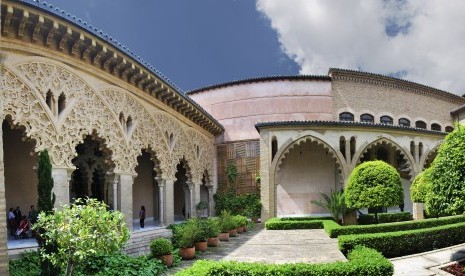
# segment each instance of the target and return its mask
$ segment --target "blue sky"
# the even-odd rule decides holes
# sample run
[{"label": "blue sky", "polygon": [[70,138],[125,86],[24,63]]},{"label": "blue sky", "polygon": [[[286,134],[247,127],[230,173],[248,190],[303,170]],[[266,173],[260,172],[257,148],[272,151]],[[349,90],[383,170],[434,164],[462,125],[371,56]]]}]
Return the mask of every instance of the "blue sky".
[{"label": "blue sky", "polygon": [[275,75],[294,75],[299,74],[326,75],[329,68],[338,68],[358,70],[401,78],[461,95],[465,93],[465,80],[463,76],[465,56],[465,0],[382,0],[153,0],[47,0],[52,3],[103,30],[154,66],[184,91],[219,83],[248,78]]},{"label": "blue sky", "polygon": [[47,2],[81,18],[115,38],[160,71],[184,91],[233,80],[262,76],[277,75],[294,75],[299,73],[299,66],[281,50],[276,31],[271,28],[270,22],[266,16],[257,11],[255,1],[247,0],[234,1],[230,0],[174,0],[164,1],[142,0],[133,1],[109,0],[87,0],[71,1],[49,0]]}]

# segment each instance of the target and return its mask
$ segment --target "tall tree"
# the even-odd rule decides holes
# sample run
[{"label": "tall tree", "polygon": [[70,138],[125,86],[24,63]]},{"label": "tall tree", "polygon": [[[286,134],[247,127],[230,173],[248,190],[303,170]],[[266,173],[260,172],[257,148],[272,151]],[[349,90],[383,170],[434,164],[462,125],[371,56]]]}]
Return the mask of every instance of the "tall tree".
[{"label": "tall tree", "polygon": [[39,162],[37,171],[38,179],[38,187],[37,185],[38,193],[38,204],[37,204],[39,212],[43,212],[50,213],[53,209],[55,203],[55,199],[56,199],[55,195],[52,191],[54,184],[52,176],[52,166],[50,160],[49,155],[47,150],[42,150],[39,155]]}]

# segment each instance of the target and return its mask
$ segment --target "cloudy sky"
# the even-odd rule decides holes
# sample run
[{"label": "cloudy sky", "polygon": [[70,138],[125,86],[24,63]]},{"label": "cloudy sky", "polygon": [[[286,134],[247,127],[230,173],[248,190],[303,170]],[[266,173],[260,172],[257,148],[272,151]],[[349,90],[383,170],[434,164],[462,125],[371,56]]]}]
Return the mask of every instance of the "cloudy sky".
[{"label": "cloudy sky", "polygon": [[457,0],[293,0],[164,0],[88,0],[72,1],[48,0],[53,4],[83,19],[108,33],[154,66],[185,91],[227,81],[261,76],[307,74],[327,74],[329,67],[353,69],[393,76],[446,90],[460,95],[465,93],[465,73],[463,69],[465,62],[465,1]]}]

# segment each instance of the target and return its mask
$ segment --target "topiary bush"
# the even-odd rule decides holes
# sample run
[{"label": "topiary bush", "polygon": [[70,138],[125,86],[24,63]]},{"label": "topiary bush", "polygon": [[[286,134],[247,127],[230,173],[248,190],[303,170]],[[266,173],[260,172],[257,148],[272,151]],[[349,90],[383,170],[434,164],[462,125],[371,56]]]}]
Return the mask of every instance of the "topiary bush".
[{"label": "topiary bush", "polygon": [[151,253],[153,257],[157,257],[170,254],[173,250],[173,248],[172,244],[170,240],[165,238],[159,238],[154,240],[150,243],[150,247]]},{"label": "topiary bush", "polygon": [[357,246],[365,246],[376,250],[388,258],[396,257],[419,253],[463,243],[465,242],[465,223],[460,223],[429,228],[406,231],[353,235],[343,235],[338,237],[339,248],[344,253],[350,252]]},{"label": "topiary bush", "polygon": [[[398,205],[403,202],[403,189],[400,176],[394,167],[382,161],[369,161],[361,164],[355,168],[349,177],[348,183],[345,192],[345,197],[347,208],[376,208],[386,206],[386,207]],[[377,213],[375,213],[375,218],[377,218]]]},{"label": "topiary bush", "polygon": [[456,215],[465,213],[465,127],[462,125],[457,125],[453,131],[447,135],[439,149],[436,157],[432,164],[430,177],[431,181],[431,193],[428,193],[425,204],[427,214],[431,216],[435,216]]},{"label": "topiary bush", "polygon": [[378,222],[376,219],[374,215],[375,214],[366,214],[360,215],[358,219],[358,223],[361,225],[366,225],[380,223],[390,223],[395,222],[408,221],[413,219],[412,214],[409,212],[398,212],[394,213],[379,213],[378,216]]},{"label": "topiary bush", "polygon": [[181,271],[177,275],[183,276],[192,275],[202,276],[211,275],[238,275],[245,276],[286,275],[327,275],[336,276],[340,275],[349,276],[356,276],[360,275],[371,276],[383,276],[392,275],[394,269],[392,263],[375,250],[363,247],[358,247],[348,254],[348,262],[338,262],[323,264],[310,264],[306,263],[286,264],[276,264],[254,263],[227,261],[201,260],[197,261],[191,268]]},{"label": "topiary bush", "polygon": [[417,175],[411,185],[410,190],[410,194],[412,202],[421,203],[425,203],[428,194],[431,190],[431,183],[430,176],[432,169],[431,167],[430,167]]}]

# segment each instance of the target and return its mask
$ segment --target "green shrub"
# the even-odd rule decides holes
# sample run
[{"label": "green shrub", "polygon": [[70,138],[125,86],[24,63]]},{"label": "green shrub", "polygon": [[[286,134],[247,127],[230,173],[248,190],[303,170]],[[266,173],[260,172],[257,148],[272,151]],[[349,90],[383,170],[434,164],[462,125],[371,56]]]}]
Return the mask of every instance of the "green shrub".
[{"label": "green shrub", "polygon": [[236,226],[239,227],[245,226],[247,222],[247,218],[245,216],[237,215],[232,217],[234,221]]},{"label": "green shrub", "polygon": [[206,223],[208,224],[207,233],[208,238],[213,237],[217,237],[220,232],[220,227],[218,219],[210,217],[211,218],[206,219]]},{"label": "green shrub", "polygon": [[84,276],[91,275],[100,276],[113,275],[117,276],[136,275],[152,276],[153,275],[159,275],[167,269],[160,261],[149,256],[133,257],[120,253],[117,253],[109,255],[100,255],[81,263],[77,265],[74,276]]},{"label": "green shrub", "polygon": [[303,229],[323,229],[323,222],[320,220],[308,220],[310,221],[300,220],[295,221],[293,220],[282,220],[278,218],[270,218],[265,224],[266,229],[269,230],[282,230]]},{"label": "green shrub", "polygon": [[[397,212],[395,213],[379,213],[378,216],[378,223],[388,223],[406,221],[412,220],[412,214],[409,212]],[[359,216],[358,221],[359,224],[362,225],[374,224],[377,223],[375,216],[372,214],[364,214]]]},{"label": "green shrub", "polygon": [[410,190],[410,195],[412,202],[423,203],[425,202],[428,194],[431,190],[431,183],[430,176],[432,168],[430,167],[417,175],[411,185]]},{"label": "green shrub", "polygon": [[341,235],[361,234],[390,232],[411,230],[428,228],[445,225],[458,223],[465,222],[465,215],[458,215],[460,216],[455,216],[439,218],[426,219],[422,220],[399,222],[389,223],[385,224],[363,225],[357,225],[338,227],[332,227],[331,229],[325,224],[325,229],[331,238],[335,238]]},{"label": "green shrub", "polygon": [[150,248],[152,256],[156,257],[159,256],[171,254],[172,250],[173,252],[173,247],[171,241],[165,238],[157,238],[159,239],[154,239],[150,244]]},{"label": "green shrub", "polygon": [[237,195],[234,193],[229,192],[227,193],[217,193],[213,196],[215,203],[215,210],[216,214],[221,214],[222,211],[227,211],[234,215],[242,215],[247,217],[256,218],[261,217],[261,211],[262,205],[260,199],[260,195],[252,193],[243,195]]},{"label": "green shrub", "polygon": [[428,193],[425,204],[426,212],[432,216],[439,216],[465,214],[465,175],[464,171],[465,165],[465,127],[462,125],[457,125],[454,131],[448,134],[445,138],[439,149],[436,157],[432,164],[430,177],[431,181],[431,193]]},{"label": "green shrub", "polygon": [[216,275],[247,276],[252,275],[256,276],[267,275],[336,275],[354,276],[356,275],[375,276],[393,275],[393,265],[379,253],[374,250],[367,248],[360,247],[353,250],[348,256],[349,262],[339,262],[324,264],[309,264],[305,263],[289,264],[275,264],[253,263],[226,261],[200,260],[195,263],[191,268],[182,271],[177,274],[181,276],[188,275],[194,275],[198,276],[207,275]]},{"label": "green shrub", "polygon": [[228,232],[228,231],[236,228],[235,223],[233,220],[233,218],[229,212],[224,210],[225,211],[222,211],[221,215],[219,218],[219,223],[221,232],[224,233]]},{"label": "green shrub", "polygon": [[175,246],[179,248],[188,248],[194,246],[196,236],[198,235],[198,229],[194,223],[190,223],[188,222],[177,228],[176,229],[176,242]]},{"label": "green shrub", "polygon": [[365,246],[376,250],[382,253],[385,257],[390,258],[413,254],[450,246],[465,242],[465,222],[460,223],[435,227],[431,228],[413,230],[382,233],[351,235],[343,235],[338,237],[339,247],[342,252],[346,254],[352,250],[357,246]]},{"label": "green shrub", "polygon": [[14,260],[9,260],[9,268],[10,276],[36,275],[41,275],[41,271],[40,256],[37,251],[30,251],[22,254],[20,259]]},{"label": "green shrub", "polygon": [[194,241],[197,242],[201,242],[206,241],[209,237],[209,223],[207,219],[195,218],[193,218],[188,221],[188,224],[192,224],[192,225],[195,229]]},{"label": "green shrub", "polygon": [[[369,161],[359,165],[354,169],[349,178],[345,193],[346,204],[348,208],[354,208],[358,209],[363,208],[374,208],[386,206],[393,206],[401,204],[403,201],[403,189],[400,176],[396,169],[390,165],[382,161]],[[377,217],[377,213],[375,213],[375,217]]]},{"label": "green shrub", "polygon": [[324,200],[324,201],[318,200],[320,201],[314,200],[312,200],[311,203],[318,206],[323,208],[329,212],[330,212],[332,216],[335,221],[342,221],[342,217],[346,211],[347,209],[345,202],[345,195],[343,190],[337,191],[338,190],[335,191],[331,190],[330,195],[324,194],[325,193],[320,193]]},{"label": "green shrub", "polygon": [[334,220],[334,218],[332,217],[320,216],[322,217],[312,216],[308,216],[304,217],[287,217],[279,218],[283,221],[302,221],[319,220]]}]

